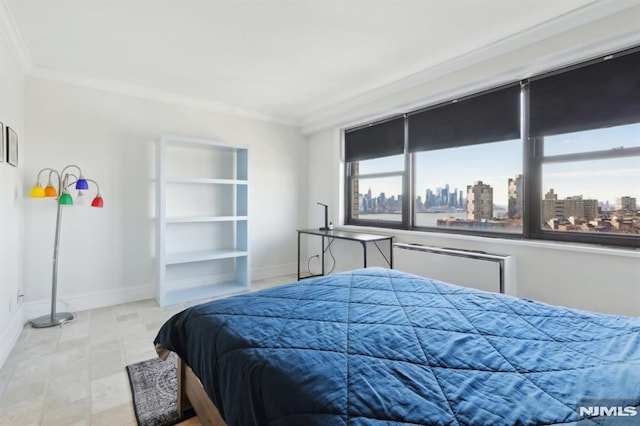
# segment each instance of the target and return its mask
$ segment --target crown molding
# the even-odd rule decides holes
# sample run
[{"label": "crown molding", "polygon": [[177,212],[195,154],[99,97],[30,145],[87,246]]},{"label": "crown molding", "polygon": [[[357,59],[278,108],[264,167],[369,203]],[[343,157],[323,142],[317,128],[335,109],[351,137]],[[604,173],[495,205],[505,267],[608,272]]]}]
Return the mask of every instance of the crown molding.
[{"label": "crown molding", "polygon": [[[430,93],[427,100],[424,95],[419,100],[399,105],[384,105],[384,99],[485,61],[500,57],[577,28],[632,8],[640,7],[640,0],[597,0],[587,5],[471,52],[355,97],[301,111],[298,120],[303,134],[308,135],[338,125],[353,125],[409,111],[422,106],[469,94],[504,83],[521,79],[551,69],[574,63],[640,43],[640,33],[637,29],[613,34],[597,42],[574,48],[570,51],[557,52],[547,57],[532,58],[531,63],[517,65],[505,70],[491,79],[475,81],[453,89],[449,88],[438,93]],[[375,103],[379,103],[376,113],[363,113],[358,117],[354,117],[354,110]]]},{"label": "crown molding", "polygon": [[117,82],[109,80],[75,74],[35,65],[28,74],[29,77],[53,81],[135,97],[212,112],[231,115],[271,123],[297,127],[300,125],[295,121],[287,118],[265,114],[205,99],[177,94],[141,86]]},{"label": "crown molding", "polygon": [[0,0],[0,34],[3,35],[16,62],[24,74],[28,74],[32,69],[33,67],[31,58],[26,48],[23,40],[18,30],[15,22],[8,6],[5,0]]}]

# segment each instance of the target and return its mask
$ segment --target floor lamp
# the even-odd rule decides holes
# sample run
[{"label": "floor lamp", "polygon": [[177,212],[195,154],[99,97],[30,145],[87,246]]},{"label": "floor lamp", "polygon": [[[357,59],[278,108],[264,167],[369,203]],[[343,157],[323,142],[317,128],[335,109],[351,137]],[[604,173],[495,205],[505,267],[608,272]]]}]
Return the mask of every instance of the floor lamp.
[{"label": "floor lamp", "polygon": [[[42,328],[60,325],[73,319],[73,314],[68,312],[56,313],[57,289],[57,281],[58,259],[62,211],[63,206],[73,204],[73,199],[69,192],[69,188],[75,185],[75,189],[78,190],[78,200],[84,200],[84,191],[89,189],[89,183],[94,184],[97,190],[97,194],[91,204],[92,207],[103,208],[103,199],[100,193],[99,186],[96,181],[84,178],[79,167],[75,165],[68,165],[60,172],[50,168],[44,168],[38,172],[36,185],[32,189],[30,193],[30,197],[35,198],[55,198],[57,202],[57,214],[54,245],[53,258],[52,290],[51,309],[50,315],[39,317],[30,321],[32,327],[37,328]],[[41,184],[41,174],[49,171],[49,177],[47,186],[43,188]],[[71,169],[77,169],[78,175],[67,172]],[[54,176],[57,178],[55,182],[51,182]],[[57,187],[53,185],[56,183]]]}]

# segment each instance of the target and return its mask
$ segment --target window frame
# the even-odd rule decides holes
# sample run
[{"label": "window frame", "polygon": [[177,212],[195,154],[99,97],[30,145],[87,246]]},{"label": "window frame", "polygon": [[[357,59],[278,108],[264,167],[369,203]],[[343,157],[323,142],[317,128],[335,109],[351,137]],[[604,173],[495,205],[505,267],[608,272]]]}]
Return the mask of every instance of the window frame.
[{"label": "window frame", "polygon": [[[526,226],[526,214],[524,214],[522,219],[523,223],[521,232],[507,232],[484,230],[469,230],[462,227],[447,227],[425,226],[420,226],[416,225],[416,213],[413,208],[410,224],[405,230],[412,230],[424,232],[433,232],[474,236],[511,239],[522,239],[524,236],[524,230]],[[410,154],[412,167],[411,173],[415,178],[416,162],[416,157],[417,153]],[[523,190],[526,182],[526,177],[523,164],[522,172],[523,180]],[[415,179],[412,183],[413,187],[412,200],[415,201],[415,188],[416,184]],[[523,212],[526,211],[524,205],[526,198],[526,194],[523,199]],[[498,141],[486,142],[487,145]],[[521,144],[525,143],[521,137]],[[523,148],[523,159],[524,157],[524,146]],[[450,147],[445,149],[449,149],[454,147]],[[411,205],[415,205],[412,201]]]},{"label": "window frame", "polygon": [[[544,164],[577,162],[592,160],[602,160],[618,158],[625,158],[640,157],[640,147],[634,147],[611,150],[604,150],[544,156],[544,137],[535,137],[530,139],[532,155],[530,161],[529,179],[525,179],[525,183],[530,180],[532,188],[528,188],[534,196],[530,212],[525,215],[529,217],[529,230],[528,234],[530,239],[597,244],[627,247],[640,247],[640,234],[595,233],[591,232],[577,232],[554,230],[546,230],[542,228],[541,213],[543,200],[542,175],[542,168]],[[525,200],[530,197],[525,196]]]},{"label": "window frame", "polygon": [[[541,221],[541,211],[543,202],[542,169],[544,164],[620,158],[640,157],[640,146],[613,150],[585,151],[568,154],[544,155],[544,136],[530,136],[529,99],[529,80],[519,80],[521,92],[521,123],[523,194],[523,206],[522,229],[521,233],[500,232],[485,230],[473,230],[451,227],[417,226],[414,207],[415,197],[415,186],[416,154],[409,151],[408,135],[409,115],[420,111],[439,107],[437,105],[408,113],[404,115],[404,171],[392,174],[402,176],[403,213],[401,222],[370,220],[353,217],[354,198],[353,189],[353,179],[389,176],[389,173],[360,175],[354,172],[353,164],[345,161],[345,225],[377,227],[425,232],[433,232],[505,239],[535,240],[595,244],[609,246],[640,248],[640,234],[626,234],[549,230],[543,229]],[[540,78],[546,75],[567,71],[614,57],[630,54],[640,54],[640,46],[621,52],[605,56],[541,75]],[[461,99],[465,99],[500,89],[495,88]],[[453,148],[457,145],[452,144],[441,149]],[[449,104],[454,101],[449,101],[438,105]]]},{"label": "window frame", "polygon": [[349,225],[378,227],[394,229],[409,229],[408,225],[409,221],[409,213],[407,203],[407,197],[403,196],[401,221],[397,222],[379,220],[363,219],[353,216],[354,211],[354,198],[353,188],[355,179],[365,179],[400,176],[402,180],[402,193],[405,194],[409,185],[409,174],[407,168],[407,155],[405,152],[404,157],[404,169],[401,171],[362,174],[358,173],[354,173],[354,163],[358,160],[346,163],[345,172],[345,189],[347,204],[345,211],[346,216],[345,223]]}]

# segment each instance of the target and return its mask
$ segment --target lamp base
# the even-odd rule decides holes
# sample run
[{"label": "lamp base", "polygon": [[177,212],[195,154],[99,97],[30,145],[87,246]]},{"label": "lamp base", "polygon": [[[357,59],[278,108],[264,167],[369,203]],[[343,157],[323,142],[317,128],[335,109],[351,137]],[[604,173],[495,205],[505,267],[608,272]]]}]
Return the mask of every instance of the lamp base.
[{"label": "lamp base", "polygon": [[37,318],[30,321],[32,328],[44,328],[56,326],[64,324],[66,322],[73,320],[74,317],[73,314],[66,312],[61,312],[63,313],[58,313],[52,318],[51,314],[43,316]]}]

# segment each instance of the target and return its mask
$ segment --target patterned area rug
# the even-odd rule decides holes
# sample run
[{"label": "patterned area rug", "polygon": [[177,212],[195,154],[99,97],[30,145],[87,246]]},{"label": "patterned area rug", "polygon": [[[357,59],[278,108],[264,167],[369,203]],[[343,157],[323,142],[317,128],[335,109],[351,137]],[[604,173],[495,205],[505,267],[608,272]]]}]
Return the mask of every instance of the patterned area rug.
[{"label": "patterned area rug", "polygon": [[185,417],[179,419],[177,411],[177,356],[173,352],[165,362],[157,358],[126,366],[132,392],[135,415],[139,426],[168,426],[173,425],[195,415],[192,411],[185,413]]}]

